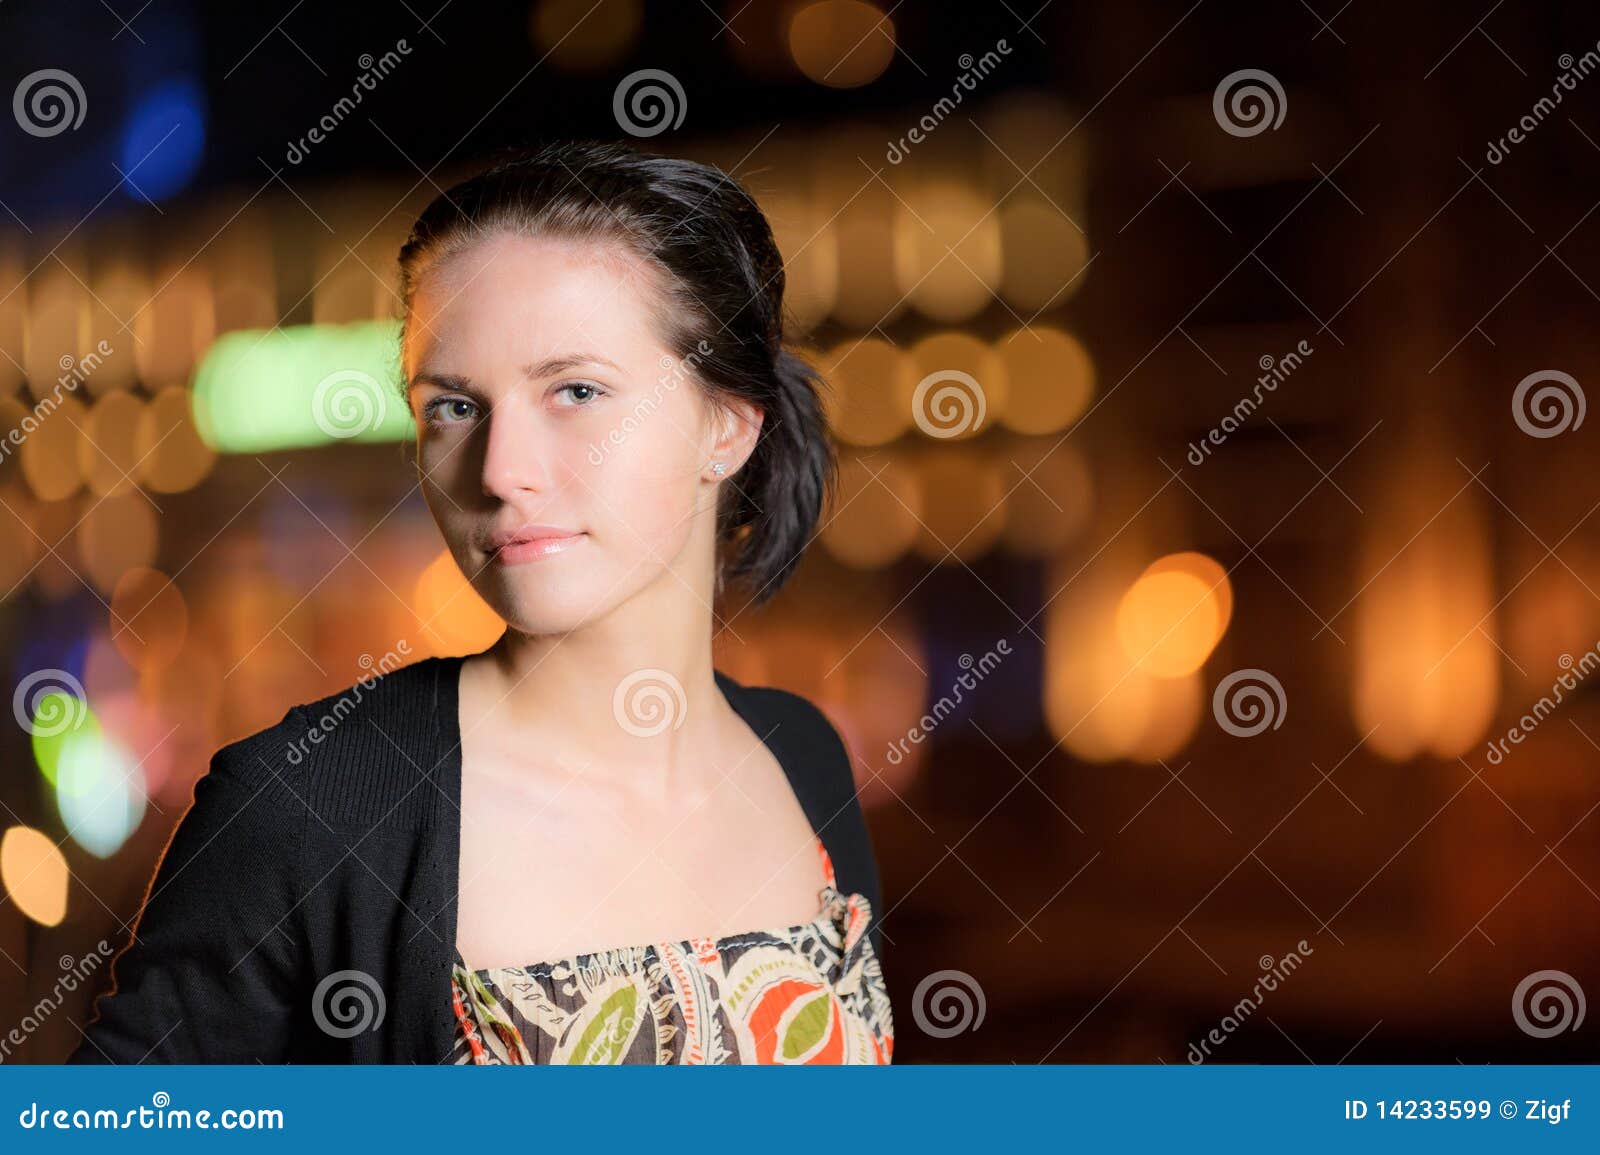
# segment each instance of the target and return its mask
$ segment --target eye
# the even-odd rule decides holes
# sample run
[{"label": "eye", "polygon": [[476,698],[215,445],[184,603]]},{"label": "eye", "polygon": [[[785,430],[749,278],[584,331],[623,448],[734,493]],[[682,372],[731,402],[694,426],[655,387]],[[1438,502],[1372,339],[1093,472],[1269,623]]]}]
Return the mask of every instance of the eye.
[{"label": "eye", "polygon": [[573,382],[560,386],[556,391],[557,395],[569,393],[574,397],[573,405],[566,407],[584,407],[592,404],[595,398],[605,393],[598,385],[588,382]]},{"label": "eye", "polygon": [[[436,426],[455,424],[462,424],[476,414],[477,408],[476,403],[467,398],[458,396],[441,396],[431,400],[424,405],[422,412],[424,420]],[[464,414],[459,410],[463,407],[470,411]]]}]

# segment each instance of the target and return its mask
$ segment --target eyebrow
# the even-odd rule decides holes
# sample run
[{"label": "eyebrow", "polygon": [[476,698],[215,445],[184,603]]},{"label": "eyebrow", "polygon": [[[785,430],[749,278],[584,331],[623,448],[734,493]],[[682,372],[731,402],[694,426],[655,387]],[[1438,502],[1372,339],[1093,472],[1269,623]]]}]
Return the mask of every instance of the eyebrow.
[{"label": "eyebrow", "polygon": [[461,375],[441,373],[423,369],[417,372],[406,385],[407,396],[424,384],[433,384],[444,390],[469,393],[476,393],[469,380]]},{"label": "eyebrow", "polygon": [[539,362],[522,366],[521,370],[527,378],[539,378],[551,376],[580,365],[589,364],[607,367],[621,373],[621,368],[608,359],[596,353],[582,352],[572,352],[554,356]]},{"label": "eyebrow", "polygon": [[[586,364],[606,367],[620,373],[622,368],[599,354],[580,351],[556,355],[534,363],[523,365],[520,370],[526,378],[535,379],[553,376],[571,368]],[[407,384],[407,394],[423,384],[434,384],[446,390],[477,393],[469,379],[462,375],[434,372],[425,368],[418,371]]]}]

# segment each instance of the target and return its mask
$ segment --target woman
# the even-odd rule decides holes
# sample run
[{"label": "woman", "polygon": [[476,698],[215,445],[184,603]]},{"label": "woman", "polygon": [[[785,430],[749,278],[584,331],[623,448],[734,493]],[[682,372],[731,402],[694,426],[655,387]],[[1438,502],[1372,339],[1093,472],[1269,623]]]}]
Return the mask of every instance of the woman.
[{"label": "woman", "polygon": [[138,925],[72,1061],[888,1063],[893,1020],[881,973],[878,874],[843,743],[821,712],[793,693],[741,685],[712,667],[713,599],[734,585],[763,602],[790,576],[815,526],[835,468],[813,369],[783,347],[783,267],[768,224],[749,194],[718,169],[605,144],[567,143],[513,158],[443,193],[422,213],[400,255],[404,320],[401,359],[424,496],[458,565],[509,629],[484,653],[419,661],[289,711],[277,725],[219,750],[159,865]]}]

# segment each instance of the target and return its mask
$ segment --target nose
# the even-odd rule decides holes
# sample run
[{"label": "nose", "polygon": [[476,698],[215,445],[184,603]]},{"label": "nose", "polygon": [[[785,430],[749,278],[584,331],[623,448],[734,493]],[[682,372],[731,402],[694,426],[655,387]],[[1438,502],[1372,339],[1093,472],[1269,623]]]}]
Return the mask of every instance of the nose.
[{"label": "nose", "polygon": [[545,443],[545,433],[537,412],[517,390],[499,399],[487,419],[481,478],[483,494],[504,501],[510,501],[527,494],[545,491],[550,487],[551,447]]}]

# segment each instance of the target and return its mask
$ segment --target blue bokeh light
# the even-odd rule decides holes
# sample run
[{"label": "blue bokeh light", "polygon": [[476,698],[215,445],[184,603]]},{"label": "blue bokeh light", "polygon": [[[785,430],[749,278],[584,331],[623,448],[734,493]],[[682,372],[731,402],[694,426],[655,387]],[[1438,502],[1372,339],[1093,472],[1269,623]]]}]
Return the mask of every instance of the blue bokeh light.
[{"label": "blue bokeh light", "polygon": [[123,123],[119,148],[119,166],[126,179],[121,187],[124,194],[134,199],[159,201],[180,191],[194,178],[203,156],[206,124],[205,103],[201,87],[191,78],[183,77],[167,81],[146,91],[135,100]]}]

